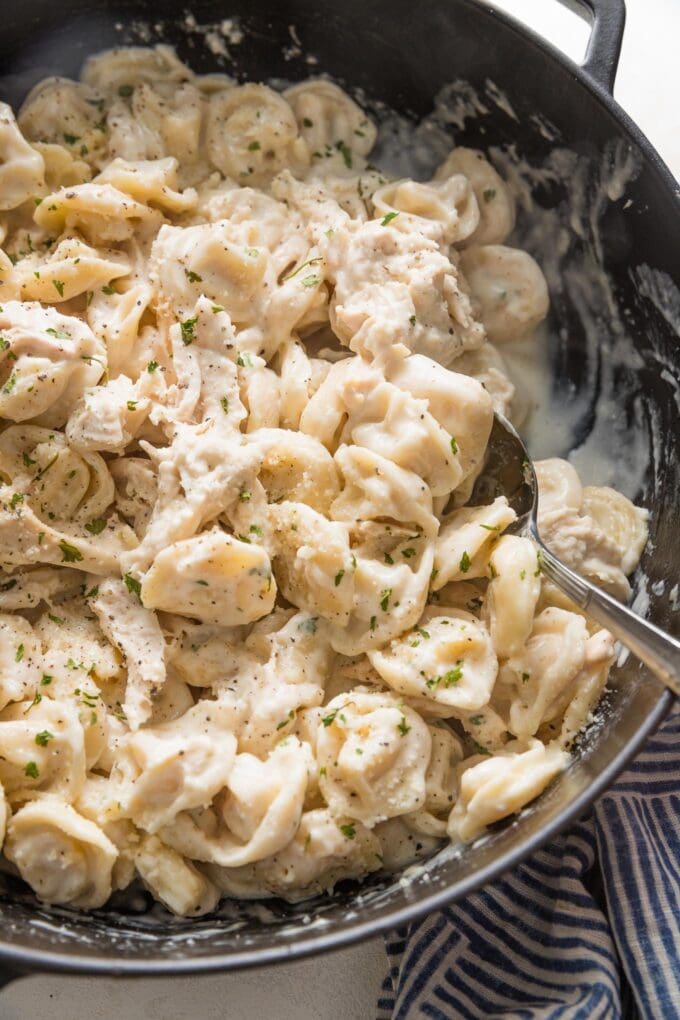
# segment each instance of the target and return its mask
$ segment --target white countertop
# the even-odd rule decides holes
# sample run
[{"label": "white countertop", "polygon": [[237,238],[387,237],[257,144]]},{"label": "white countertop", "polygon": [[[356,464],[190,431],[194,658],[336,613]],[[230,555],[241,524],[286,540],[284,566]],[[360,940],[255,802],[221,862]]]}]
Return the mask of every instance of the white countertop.
[{"label": "white countertop", "polygon": [[[387,964],[381,940],[374,940],[340,952],[292,964],[235,974],[195,978],[124,981],[50,976],[34,977],[17,982],[0,993],[1,1020],[35,1020],[36,1016],[64,1020],[166,1020],[241,1020],[252,1015],[270,1020],[369,1020],[374,1016],[376,999]],[[676,47],[680,34],[680,2],[676,0],[627,0],[628,16],[624,43],[614,96],[646,133],[671,168],[680,178],[680,66]],[[495,5],[531,25],[577,61],[582,57],[588,37],[587,26],[555,0],[497,0]]]}]

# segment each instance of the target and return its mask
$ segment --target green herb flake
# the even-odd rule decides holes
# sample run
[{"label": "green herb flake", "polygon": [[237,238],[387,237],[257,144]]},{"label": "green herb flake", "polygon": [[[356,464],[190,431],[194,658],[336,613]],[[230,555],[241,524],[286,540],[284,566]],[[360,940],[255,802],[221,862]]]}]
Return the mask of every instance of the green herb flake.
[{"label": "green herb flake", "polygon": [[15,662],[19,662],[23,661],[25,648],[23,643],[20,643],[16,650],[15,657]]},{"label": "green herb flake", "polygon": [[180,323],[181,335],[182,342],[186,346],[192,344],[195,338],[195,328],[197,321],[197,317],[192,317]]},{"label": "green herb flake", "polygon": [[411,315],[409,318],[409,323],[413,326],[415,326],[417,321],[416,315]]},{"label": "green herb flake", "polygon": [[455,437],[451,436],[450,440],[450,444],[451,450],[454,455],[457,455],[459,451],[459,448]]},{"label": "green herb flake", "polygon": [[350,823],[339,825],[339,829],[344,836],[352,841],[355,837],[356,833],[355,824]]},{"label": "green herb flake", "polygon": [[103,518],[96,518],[85,524],[86,531],[93,535],[99,535],[103,531],[106,526],[107,521]]},{"label": "green herb flake", "polygon": [[324,727],[327,728],[331,726],[335,720],[338,710],[335,710],[323,717],[322,717],[321,721]]},{"label": "green herb flake", "polygon": [[63,626],[65,622],[65,618],[57,616],[58,615],[48,612],[48,618],[54,623],[59,626]]},{"label": "green herb flake", "polygon": [[62,539],[59,543],[59,547],[62,553],[63,562],[78,562],[83,560],[83,555],[75,546]]},{"label": "green herb flake", "polygon": [[334,586],[339,586],[345,574],[345,570],[341,568],[336,574],[334,578]]},{"label": "green herb flake", "polygon": [[397,218],[400,212],[389,212],[381,219],[381,226],[386,226],[396,218]]},{"label": "green herb flake", "polygon": [[377,619],[378,618],[374,615],[370,617],[369,628],[371,631],[375,631],[376,627]]},{"label": "green herb flake", "polygon": [[320,281],[320,277],[314,273],[303,278],[301,281],[302,286],[309,288],[317,285]]},{"label": "green herb flake", "polygon": [[389,601],[392,594],[392,589],[388,588],[381,591],[380,602],[380,606],[383,612],[387,612],[389,605]]},{"label": "green herb flake", "polygon": [[116,293],[114,289],[111,285],[105,285],[102,287],[102,291],[105,295],[110,296]]},{"label": "green herb flake", "polygon": [[249,502],[252,497],[252,493],[249,489],[244,489],[239,492],[239,501],[244,502]]},{"label": "green herb flake", "polygon": [[68,133],[63,133],[63,137],[66,144],[70,145],[74,145],[80,140],[80,136],[76,136]]},{"label": "green herb flake", "polygon": [[490,202],[495,198],[496,194],[496,189],[490,188],[484,190],[482,194],[483,194],[483,198],[486,203]]},{"label": "green herb flake", "polygon": [[502,526],[498,525],[494,526],[483,524],[478,525],[483,529],[489,532],[500,532]]},{"label": "green herb flake", "polygon": [[126,573],[123,579],[129,593],[136,595],[141,603],[141,582],[128,573]]},{"label": "green herb flake", "polygon": [[137,408],[138,402],[134,400],[128,400],[127,403],[127,408],[129,411],[133,411]]},{"label": "green herb flake", "polygon": [[416,550],[411,547],[407,547],[401,551],[401,554],[404,558],[409,559],[416,555]]},{"label": "green herb flake", "polygon": [[10,503],[10,508],[15,511],[18,505],[24,502],[24,495],[20,493],[14,493],[11,498]]},{"label": "green herb flake", "polygon": [[392,556],[388,553],[384,553],[384,562],[389,565],[393,565],[394,564],[394,560]]},{"label": "green herb flake", "polygon": [[53,336],[58,339],[63,339],[68,340],[72,339],[71,335],[65,331],[53,328],[46,328],[46,333]]},{"label": "green herb flake", "polygon": [[429,632],[424,629],[420,627],[415,627],[414,629],[416,633],[417,633],[426,640],[430,640],[430,636]]},{"label": "green herb flake", "polygon": [[411,729],[411,727],[407,724],[405,716],[403,716],[397,726],[397,728],[403,738],[404,738]]},{"label": "green herb flake", "polygon": [[462,555],[460,560],[459,567],[462,573],[466,573],[470,570],[471,562],[470,557],[467,551],[464,551]]},{"label": "green herb flake", "polygon": [[52,280],[53,285],[58,292],[59,296],[63,298],[64,292],[64,282],[59,280],[54,279],[56,280]]},{"label": "green herb flake", "polygon": [[542,573],[543,567],[543,562],[542,553],[539,548],[536,553],[537,567],[534,573],[534,577],[538,577]]},{"label": "green herb flake", "polygon": [[35,761],[29,761],[24,768],[24,774],[29,778],[34,779],[38,779],[39,775],[39,771],[38,766]]},{"label": "green herb flake", "polygon": [[153,374],[158,368],[158,363],[154,360],[152,360],[147,363],[146,369],[149,374]]},{"label": "green herb flake", "polygon": [[54,739],[54,735],[48,730],[44,730],[36,734],[35,738],[35,742],[38,746],[45,747],[47,746],[50,740]]},{"label": "green herb flake", "polygon": [[52,682],[54,676],[47,674],[43,674],[41,678],[41,686],[49,686]]},{"label": "green herb flake", "polygon": [[308,117],[304,117],[303,120],[303,126],[310,128],[313,127],[313,121]]},{"label": "green herb flake", "polygon": [[187,270],[186,267],[184,271],[187,278],[190,283],[199,283],[203,282],[203,278],[195,272],[191,270]]},{"label": "green herb flake", "polygon": [[351,149],[346,144],[344,141],[340,140],[335,143],[335,147],[342,155],[345,165],[348,169],[352,168],[353,162]]},{"label": "green herb flake", "polygon": [[448,688],[458,683],[462,677],[463,671],[463,660],[458,660],[453,668],[445,673],[442,678],[445,687]]},{"label": "green herb flake", "polygon": [[225,414],[228,414],[229,410],[229,400],[225,395],[220,401],[221,406]]},{"label": "green herb flake", "polygon": [[263,536],[263,529],[259,525],[255,524],[251,524],[249,528],[249,532],[254,534],[261,539]]},{"label": "green herb flake", "polygon": [[482,725],[484,721],[484,715],[479,714],[481,715],[477,715],[469,717],[469,721],[471,725],[478,726]]},{"label": "green herb flake", "polygon": [[237,359],[237,365],[240,367],[245,367],[252,368],[253,366],[252,359],[249,353],[244,352],[238,354]]}]

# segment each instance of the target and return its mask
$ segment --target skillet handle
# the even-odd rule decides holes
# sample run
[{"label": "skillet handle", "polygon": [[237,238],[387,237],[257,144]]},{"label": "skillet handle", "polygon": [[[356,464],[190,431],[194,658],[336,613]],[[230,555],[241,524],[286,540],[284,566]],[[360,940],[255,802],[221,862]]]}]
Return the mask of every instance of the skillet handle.
[{"label": "skillet handle", "polygon": [[584,7],[588,8],[592,15],[591,32],[585,57],[582,68],[589,77],[611,95],[613,91],[617,68],[621,51],[626,15],[625,0],[559,0],[562,4],[582,16]]}]

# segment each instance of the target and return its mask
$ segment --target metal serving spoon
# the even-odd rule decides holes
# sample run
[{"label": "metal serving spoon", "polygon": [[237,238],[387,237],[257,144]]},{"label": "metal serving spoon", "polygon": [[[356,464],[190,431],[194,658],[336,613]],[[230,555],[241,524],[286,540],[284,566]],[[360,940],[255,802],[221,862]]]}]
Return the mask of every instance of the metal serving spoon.
[{"label": "metal serving spoon", "polygon": [[473,490],[471,504],[486,504],[503,494],[518,516],[511,530],[531,537],[540,549],[543,573],[575,603],[591,617],[606,628],[641,661],[652,670],[661,681],[676,694],[680,695],[680,642],[639,616],[614,598],[567,567],[549,550],[540,537],[537,524],[538,486],[535,470],[526,448],[518,433],[505,417],[496,412],[488,446],[487,463]]}]

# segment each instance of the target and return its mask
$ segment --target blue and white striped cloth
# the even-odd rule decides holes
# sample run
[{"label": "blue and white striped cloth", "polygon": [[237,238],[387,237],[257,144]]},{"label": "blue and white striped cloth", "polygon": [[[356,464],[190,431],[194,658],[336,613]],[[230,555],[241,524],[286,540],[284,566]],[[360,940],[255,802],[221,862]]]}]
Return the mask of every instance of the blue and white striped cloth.
[{"label": "blue and white striped cloth", "polygon": [[626,773],[598,800],[588,817],[497,882],[440,912],[390,934],[385,940],[390,966],[378,1003],[378,1020],[559,1020],[680,1020],[680,710],[677,706]]}]

